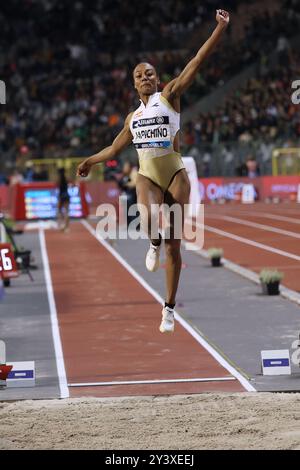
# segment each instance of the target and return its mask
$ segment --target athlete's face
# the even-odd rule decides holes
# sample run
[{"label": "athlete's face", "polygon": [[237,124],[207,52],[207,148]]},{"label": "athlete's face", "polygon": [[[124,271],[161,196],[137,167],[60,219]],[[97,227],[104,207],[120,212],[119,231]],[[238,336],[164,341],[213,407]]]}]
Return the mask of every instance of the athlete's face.
[{"label": "athlete's face", "polygon": [[143,95],[151,95],[157,91],[157,87],[159,83],[159,80],[155,68],[151,64],[145,63],[139,63],[135,68],[133,73],[134,81],[134,86],[140,96]]}]

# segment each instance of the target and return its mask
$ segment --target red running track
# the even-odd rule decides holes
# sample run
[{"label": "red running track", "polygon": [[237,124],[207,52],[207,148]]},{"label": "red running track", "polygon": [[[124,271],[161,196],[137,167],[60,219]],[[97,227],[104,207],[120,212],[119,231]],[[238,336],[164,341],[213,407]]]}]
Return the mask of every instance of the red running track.
[{"label": "red running track", "polygon": [[[64,236],[56,232],[46,232],[46,238],[67,374],[68,382],[129,381],[139,380],[211,377],[223,377],[229,375],[204,348],[179,325],[172,336],[161,335],[158,330],[161,306],[125,269],[112,255],[93,238],[81,224],[73,224],[70,233]],[[293,290],[300,291],[300,207],[295,203],[274,205],[270,204],[256,203],[251,205],[231,204],[205,206],[205,249],[214,246],[222,247],[226,258],[257,273],[265,267],[277,268],[285,273],[283,284]],[[102,396],[195,393],[206,391],[242,391],[242,387],[237,381],[225,382],[116,386],[71,389],[71,396]]]},{"label": "red running track", "polygon": [[[161,307],[145,288],[92,236],[81,223],[73,223],[69,234],[62,234],[56,231],[46,231],[46,241],[65,364],[68,383],[78,383],[178,379],[201,378],[221,378],[231,376],[185,329],[177,323],[175,333],[171,335],[162,335],[158,329],[161,317]],[[176,383],[170,384],[117,385],[111,386],[70,388],[71,397],[96,396],[115,396],[192,393],[215,391],[237,392],[245,390],[237,380],[228,381]]]},{"label": "red running track", "polygon": [[[257,203],[249,205],[236,204],[214,205],[205,205],[205,239],[204,250],[215,246],[224,248],[224,257],[237,264],[258,273],[264,268],[277,268],[285,274],[282,284],[291,289],[300,292],[300,204],[294,203],[270,204]],[[247,241],[254,242],[267,246],[271,251],[247,243]],[[231,235],[245,238],[244,242],[231,238]],[[210,228],[223,231],[228,234],[213,233]],[[273,250],[279,250],[286,253],[278,254]],[[265,226],[260,228],[253,226],[253,224]],[[280,233],[280,231],[290,232],[292,233]]]}]

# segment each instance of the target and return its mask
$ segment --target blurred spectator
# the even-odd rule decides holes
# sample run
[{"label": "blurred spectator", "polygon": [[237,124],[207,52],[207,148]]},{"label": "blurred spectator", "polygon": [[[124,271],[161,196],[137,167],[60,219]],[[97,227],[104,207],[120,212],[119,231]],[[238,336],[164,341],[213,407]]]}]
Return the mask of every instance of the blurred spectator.
[{"label": "blurred spectator", "polygon": [[[133,205],[137,203],[136,186],[137,176],[138,172],[136,167],[130,161],[126,161],[123,166],[122,175],[117,181],[118,185],[122,192],[122,194],[126,196],[127,200],[127,206],[128,210]],[[134,216],[129,216],[127,211],[127,227],[131,221],[136,217]]]},{"label": "blurred spectator", "polygon": [[32,163],[30,162],[26,162],[25,166],[24,179],[25,182],[30,182],[34,181],[34,168]]},{"label": "blurred spectator", "polygon": [[209,177],[210,175],[210,169],[211,159],[211,155],[209,151],[206,151],[204,154],[202,162],[203,164],[203,177]]},{"label": "blurred spectator", "polygon": [[282,66],[286,66],[289,64],[291,57],[291,51],[290,44],[287,38],[282,34],[278,37],[277,44],[277,49],[276,47],[278,54],[278,63]]},{"label": "blurred spectator", "polygon": [[248,156],[245,162],[244,162],[239,166],[235,169],[236,176],[243,177],[254,178],[260,175],[260,171],[259,166],[255,158],[251,156]]},{"label": "blurred spectator", "polygon": [[60,168],[58,171],[58,178],[57,182],[58,190],[58,202],[57,215],[58,229],[62,231],[67,232],[69,227],[69,213],[70,197],[68,191],[68,181],[66,177],[64,168]]},{"label": "blurred spectator", "polygon": [[22,174],[16,167],[12,172],[11,177],[10,175],[9,182],[10,186],[12,186],[23,182],[24,179]]},{"label": "blurred spectator", "polygon": [[48,172],[46,165],[38,165],[34,170],[34,172],[32,176],[33,180],[34,181],[38,181],[40,182],[45,181],[43,182],[49,181],[49,177]]},{"label": "blurred spectator", "polygon": [[235,172],[236,176],[241,177],[247,177],[248,175],[248,171],[246,163],[243,163],[235,169]]},{"label": "blurred spectator", "polygon": [[9,180],[6,174],[2,173],[0,173],[0,185],[7,185],[9,184]]},{"label": "blurred spectator", "polygon": [[249,156],[246,161],[247,173],[247,177],[250,178],[255,178],[260,175],[260,172],[259,167],[255,158],[251,156]]}]

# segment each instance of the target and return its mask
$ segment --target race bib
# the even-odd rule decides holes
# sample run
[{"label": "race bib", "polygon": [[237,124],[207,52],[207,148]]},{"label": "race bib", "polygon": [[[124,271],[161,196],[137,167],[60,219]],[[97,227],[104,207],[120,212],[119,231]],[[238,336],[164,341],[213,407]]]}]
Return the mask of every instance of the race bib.
[{"label": "race bib", "polygon": [[133,138],[133,143],[136,149],[152,148],[167,148],[171,146],[170,128],[169,121],[169,116],[159,116],[155,117],[137,120],[132,122]]}]

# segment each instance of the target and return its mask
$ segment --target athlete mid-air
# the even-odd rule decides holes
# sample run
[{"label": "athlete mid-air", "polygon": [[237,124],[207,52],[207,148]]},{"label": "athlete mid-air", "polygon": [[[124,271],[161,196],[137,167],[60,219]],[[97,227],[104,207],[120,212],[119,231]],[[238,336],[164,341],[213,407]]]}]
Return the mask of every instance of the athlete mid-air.
[{"label": "athlete mid-air", "polygon": [[[139,160],[139,171],[136,184],[137,196],[141,217],[141,227],[147,230],[150,240],[150,246],[146,258],[146,266],[149,271],[156,271],[159,266],[159,259],[162,237],[158,230],[153,237],[153,216],[158,215],[152,212],[163,203],[171,206],[176,203],[182,208],[182,227],[184,222],[184,205],[189,203],[190,183],[180,154],[179,141],[180,117],[180,97],[192,84],[203,62],[215,48],[229,23],[229,13],[223,10],[217,10],[216,19],[218,24],[212,34],[178,76],[168,83],[164,88],[162,92],[158,92],[159,78],[155,68],[149,63],[138,63],[133,72],[134,86],[140,98],[140,105],[138,109],[127,116],[124,127],[112,144],[96,154],[84,160],[78,167],[77,174],[83,177],[87,176],[93,165],[115,157],[126,147],[133,143],[138,152]],[[165,304],[162,311],[162,320],[159,328],[161,332],[174,332],[174,307],[181,269],[181,255],[180,251],[181,239],[174,237],[174,230],[171,230],[168,238],[164,240],[166,257],[166,291]]]}]

